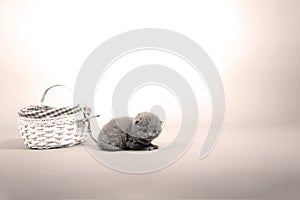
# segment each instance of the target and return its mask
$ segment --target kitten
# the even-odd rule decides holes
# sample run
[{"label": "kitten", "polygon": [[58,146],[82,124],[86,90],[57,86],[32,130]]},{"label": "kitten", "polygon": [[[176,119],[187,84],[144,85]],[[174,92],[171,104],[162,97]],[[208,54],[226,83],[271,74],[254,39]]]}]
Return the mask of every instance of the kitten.
[{"label": "kitten", "polygon": [[138,114],[135,118],[126,117],[116,118],[111,120],[105,125],[103,127],[99,134],[97,143],[100,148],[104,150],[112,151],[125,150],[149,150],[158,149],[158,146],[151,143],[153,139],[158,137],[162,130],[162,123],[156,115],[152,113],[147,112],[143,112]]}]

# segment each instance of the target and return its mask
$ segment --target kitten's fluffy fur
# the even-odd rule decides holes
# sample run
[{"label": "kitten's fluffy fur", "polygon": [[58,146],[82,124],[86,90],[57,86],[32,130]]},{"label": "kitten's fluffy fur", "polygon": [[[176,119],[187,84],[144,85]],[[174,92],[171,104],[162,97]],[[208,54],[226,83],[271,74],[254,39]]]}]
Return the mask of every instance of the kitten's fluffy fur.
[{"label": "kitten's fluffy fur", "polygon": [[103,126],[98,137],[98,145],[101,149],[110,151],[127,150],[151,150],[159,148],[151,143],[153,139],[155,139],[160,134],[162,130],[161,125],[162,123],[156,115],[152,113],[147,112],[143,112],[138,114],[135,118],[125,117],[117,118],[113,119]]}]

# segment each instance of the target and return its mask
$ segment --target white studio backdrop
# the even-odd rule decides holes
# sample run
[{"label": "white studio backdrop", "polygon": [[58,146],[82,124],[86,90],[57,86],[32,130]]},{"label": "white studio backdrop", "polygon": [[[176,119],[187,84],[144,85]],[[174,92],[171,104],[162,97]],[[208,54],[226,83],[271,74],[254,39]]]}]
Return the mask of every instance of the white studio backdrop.
[{"label": "white studio backdrop", "polygon": [[[297,125],[299,121],[299,108],[294,106],[299,100],[299,53],[299,1],[282,2],[278,1],[265,1],[261,2],[251,1],[153,1],[149,2],[143,1],[90,1],[86,2],[80,1],[8,1],[2,0],[0,8],[0,44],[1,87],[2,96],[1,100],[2,110],[6,115],[2,120],[4,126],[16,126],[16,110],[29,104],[37,104],[44,89],[53,84],[62,83],[73,87],[78,71],[88,55],[99,45],[106,40],[120,33],[141,28],[160,28],[169,29],[183,34],[195,41],[205,50],[212,59],[219,71],[224,83],[227,101],[227,124],[249,126]],[[73,101],[68,91],[58,89],[50,94],[48,102],[53,105],[68,104]],[[150,60],[155,58],[157,62],[167,62],[176,68],[176,61],[161,55],[153,55],[144,52],[144,58],[136,59],[141,55],[132,55],[134,62],[127,64],[133,67],[135,62],[147,62],[146,57]],[[207,101],[207,91],[199,89],[199,102],[202,107],[201,111],[207,110],[205,116],[209,116],[209,101]],[[136,110],[131,110],[132,114],[143,108],[137,105]],[[197,81],[190,72],[190,81]],[[165,92],[165,101],[172,101]],[[101,105],[94,105],[101,112]],[[133,96],[133,100],[137,100],[138,96]],[[100,98],[96,93],[95,98]]]}]

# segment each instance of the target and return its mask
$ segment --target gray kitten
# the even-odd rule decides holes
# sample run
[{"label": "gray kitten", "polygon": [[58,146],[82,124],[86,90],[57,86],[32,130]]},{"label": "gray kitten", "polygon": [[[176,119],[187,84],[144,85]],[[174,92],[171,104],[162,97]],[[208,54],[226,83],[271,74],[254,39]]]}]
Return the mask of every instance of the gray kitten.
[{"label": "gray kitten", "polygon": [[158,137],[162,130],[162,123],[156,115],[152,113],[147,112],[143,112],[138,114],[135,118],[126,117],[116,118],[111,120],[105,125],[103,127],[99,134],[97,143],[100,148],[104,150],[112,151],[125,150],[149,150],[158,149],[158,146],[151,143],[153,139]]}]

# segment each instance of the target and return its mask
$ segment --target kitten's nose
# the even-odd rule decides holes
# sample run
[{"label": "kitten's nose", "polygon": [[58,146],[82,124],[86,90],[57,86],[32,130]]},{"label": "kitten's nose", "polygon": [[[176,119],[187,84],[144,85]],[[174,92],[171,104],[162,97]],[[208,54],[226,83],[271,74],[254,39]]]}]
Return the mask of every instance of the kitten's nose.
[{"label": "kitten's nose", "polygon": [[156,134],[153,133],[151,132],[148,134],[152,137]]}]

